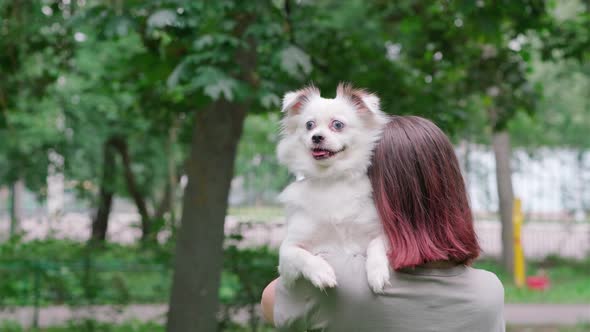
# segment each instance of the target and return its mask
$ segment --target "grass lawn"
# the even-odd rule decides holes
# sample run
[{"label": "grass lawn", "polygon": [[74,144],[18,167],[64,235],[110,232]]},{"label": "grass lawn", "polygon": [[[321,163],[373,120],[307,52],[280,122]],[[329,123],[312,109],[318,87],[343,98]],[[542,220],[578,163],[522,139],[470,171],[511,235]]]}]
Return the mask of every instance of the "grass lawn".
[{"label": "grass lawn", "polygon": [[[37,329],[31,329],[23,328],[13,322],[0,322],[0,331],[5,332],[164,332],[165,328],[162,324],[154,322],[139,322],[135,321],[127,322],[121,324],[99,323],[95,321],[89,320],[87,321],[74,321],[64,326],[60,326]],[[224,332],[250,332],[251,329],[237,326],[223,329]],[[273,328],[267,327],[261,327],[256,331],[261,332],[270,332],[275,331]]]},{"label": "grass lawn", "polygon": [[64,326],[60,326],[37,329],[29,329],[20,327],[19,325],[13,322],[6,322],[0,323],[0,331],[5,332],[75,332],[164,332],[164,327],[160,324],[152,322],[127,322],[120,325],[116,325],[104,323],[99,323],[90,320],[88,321],[72,322]]},{"label": "grass lawn", "polygon": [[527,265],[527,275],[536,275],[541,268],[546,272],[550,279],[551,285],[549,289],[545,291],[530,290],[525,287],[520,289],[516,287],[510,277],[505,273],[497,262],[490,260],[482,260],[475,263],[475,267],[487,270],[495,273],[500,279],[504,285],[505,291],[505,303],[590,303],[590,259],[583,261],[574,261],[557,258],[549,258],[541,262],[529,262]]}]

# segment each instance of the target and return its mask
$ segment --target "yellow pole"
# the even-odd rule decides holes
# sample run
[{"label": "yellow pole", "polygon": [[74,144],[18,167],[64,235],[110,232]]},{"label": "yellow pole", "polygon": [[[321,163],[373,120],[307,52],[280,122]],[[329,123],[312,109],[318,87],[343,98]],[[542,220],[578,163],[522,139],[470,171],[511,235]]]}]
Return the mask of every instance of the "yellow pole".
[{"label": "yellow pole", "polygon": [[523,287],[525,283],[525,261],[521,238],[522,223],[523,223],[524,216],[522,212],[522,204],[519,198],[514,198],[513,213],[514,239],[514,281],[517,287]]}]

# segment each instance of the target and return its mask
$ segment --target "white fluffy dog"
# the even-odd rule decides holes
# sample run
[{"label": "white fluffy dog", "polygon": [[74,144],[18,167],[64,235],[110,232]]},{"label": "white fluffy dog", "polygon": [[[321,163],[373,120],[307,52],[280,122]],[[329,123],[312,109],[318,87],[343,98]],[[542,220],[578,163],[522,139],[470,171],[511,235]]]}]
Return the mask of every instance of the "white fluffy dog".
[{"label": "white fluffy dog", "polygon": [[328,252],[332,253],[367,254],[366,269],[369,284],[375,292],[381,292],[389,280],[389,267],[382,230],[372,198],[372,191],[367,172],[375,143],[379,139],[383,125],[387,122],[387,117],[381,112],[378,97],[363,90],[353,89],[350,85],[339,84],[335,99],[322,98],[318,89],[312,86],[285,94],[281,111],[285,113],[282,123],[282,135],[277,150],[278,160],[297,176],[297,180],[289,185],[280,195],[280,201],[286,206],[287,224],[287,234],[280,248],[279,273],[286,284],[291,284],[302,275],[320,289],[338,285],[333,268],[317,253]]}]

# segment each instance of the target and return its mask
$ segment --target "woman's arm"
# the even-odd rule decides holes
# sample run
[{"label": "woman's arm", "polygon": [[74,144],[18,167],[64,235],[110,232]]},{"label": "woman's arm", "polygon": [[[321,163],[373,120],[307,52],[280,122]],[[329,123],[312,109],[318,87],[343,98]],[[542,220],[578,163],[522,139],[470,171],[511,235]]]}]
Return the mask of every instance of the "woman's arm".
[{"label": "woman's arm", "polygon": [[[334,289],[321,290],[314,286],[307,278],[298,278],[293,285],[285,285],[285,279],[281,276],[270,283],[262,292],[261,309],[264,319],[276,327],[278,331],[304,331],[312,329],[324,329],[330,321],[330,312],[333,300]],[[339,253],[322,253],[321,258],[326,260],[327,264],[334,264],[335,270],[340,276],[353,274],[363,280],[363,286],[368,288],[366,284],[365,259],[362,255],[351,255]]]},{"label": "woman's arm", "polygon": [[266,321],[281,331],[304,331],[311,328],[315,329],[324,327],[326,321],[325,315],[320,309],[321,299],[326,297],[326,291],[322,291],[315,287],[307,280],[303,278],[298,279],[292,287],[288,287],[284,285],[284,279],[279,277],[267,285],[262,294],[261,307],[262,315]]},{"label": "woman's arm", "polygon": [[275,292],[275,288],[278,278],[267,285],[262,294],[261,303],[261,307],[263,316],[266,321],[274,326],[274,312]]}]

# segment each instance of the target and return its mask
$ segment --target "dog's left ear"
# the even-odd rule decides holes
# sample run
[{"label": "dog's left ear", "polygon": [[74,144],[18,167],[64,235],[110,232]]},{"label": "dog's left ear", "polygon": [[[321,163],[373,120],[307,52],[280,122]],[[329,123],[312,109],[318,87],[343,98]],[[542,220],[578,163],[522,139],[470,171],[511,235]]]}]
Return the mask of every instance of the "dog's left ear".
[{"label": "dog's left ear", "polygon": [[347,98],[352,102],[359,113],[364,113],[381,114],[380,105],[380,99],[374,94],[362,89],[356,89],[352,87],[352,85],[345,83],[340,83],[337,88],[337,97]]}]

